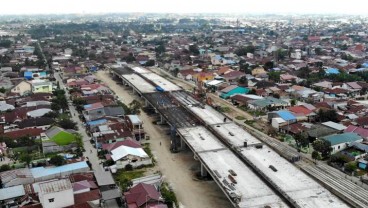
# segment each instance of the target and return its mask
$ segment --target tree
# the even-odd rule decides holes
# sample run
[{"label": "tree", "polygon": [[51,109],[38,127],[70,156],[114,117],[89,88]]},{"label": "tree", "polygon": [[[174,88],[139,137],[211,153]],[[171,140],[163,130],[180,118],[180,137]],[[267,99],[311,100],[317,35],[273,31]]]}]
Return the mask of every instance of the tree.
[{"label": "tree", "polygon": [[161,194],[164,199],[165,204],[170,208],[173,208],[175,204],[175,207],[178,207],[178,204],[177,199],[174,192],[170,191],[170,189],[166,186],[168,185],[164,184],[161,187],[160,192],[161,190]]},{"label": "tree", "polygon": [[329,141],[322,139],[316,139],[312,144],[313,147],[315,151],[319,152],[321,154],[322,158],[326,158],[327,157],[331,154],[332,150],[331,143]]},{"label": "tree", "polygon": [[10,170],[11,168],[8,164],[4,164],[0,166],[0,172],[2,172]]},{"label": "tree", "polygon": [[298,134],[294,136],[294,138],[298,147],[305,147],[309,146],[309,139],[305,136],[301,134]]},{"label": "tree", "polygon": [[0,93],[5,93],[6,91],[7,90],[3,87],[0,88]]},{"label": "tree", "polygon": [[276,93],[277,94],[273,94],[273,97],[279,99],[280,99],[280,95]]},{"label": "tree", "polygon": [[23,154],[20,155],[19,159],[21,162],[26,163],[26,164],[28,168],[32,160],[32,155],[23,153]]},{"label": "tree", "polygon": [[151,59],[149,60],[145,63],[146,64],[144,65],[149,67],[150,66],[154,66],[155,65],[155,61]]},{"label": "tree", "polygon": [[57,125],[65,129],[73,129],[77,130],[78,128],[77,123],[73,121],[69,118],[64,118],[60,120],[57,123]]},{"label": "tree", "polygon": [[132,114],[136,114],[138,115],[140,114],[140,110],[142,106],[142,105],[139,101],[134,99],[129,105],[130,111]]},{"label": "tree", "polygon": [[155,52],[158,54],[160,54],[160,55],[166,51],[165,46],[162,44],[161,44],[155,48]]},{"label": "tree", "polygon": [[272,71],[268,73],[269,79],[274,81],[276,82],[280,82],[280,78],[281,72],[273,71]]},{"label": "tree", "polygon": [[74,133],[75,138],[76,142],[76,143],[78,146],[79,147],[84,148],[83,137],[82,135],[78,133]]},{"label": "tree", "polygon": [[290,102],[291,106],[295,106],[297,102],[295,99],[292,99]]},{"label": "tree", "polygon": [[317,114],[319,118],[320,122],[324,122],[329,121],[338,122],[337,114],[336,110],[324,110],[320,109]]},{"label": "tree", "polygon": [[194,55],[199,55],[199,50],[197,45],[194,44],[189,46],[189,51]]},{"label": "tree", "polygon": [[356,161],[353,161],[349,162],[344,165],[344,170],[351,173],[355,171],[358,167],[357,168],[357,163]]},{"label": "tree", "polygon": [[49,163],[54,165],[56,166],[60,166],[65,164],[65,160],[64,157],[63,157],[59,155],[54,155],[56,156],[51,157],[49,161]]},{"label": "tree", "polygon": [[313,151],[311,157],[312,155],[312,159],[317,160],[319,157],[319,153],[317,151]]},{"label": "tree", "polygon": [[264,67],[266,70],[274,68],[274,63],[271,61],[269,61],[265,63],[264,66]]}]

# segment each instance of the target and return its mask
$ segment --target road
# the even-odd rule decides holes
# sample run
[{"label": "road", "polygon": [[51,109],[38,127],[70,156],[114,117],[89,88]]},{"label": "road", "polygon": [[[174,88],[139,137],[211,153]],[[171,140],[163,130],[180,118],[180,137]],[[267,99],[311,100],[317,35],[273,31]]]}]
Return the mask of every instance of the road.
[{"label": "road", "polygon": [[[71,115],[71,119],[75,122],[77,123],[78,129],[78,133],[82,135],[83,139],[83,145],[85,150],[86,150],[83,154],[83,156],[88,157],[88,159],[92,165],[92,167],[95,172],[103,171],[101,164],[100,166],[100,161],[97,155],[97,149],[94,148],[90,142],[90,138],[87,134],[84,126],[78,116],[79,115],[74,106],[73,105],[69,105],[69,110]],[[66,94],[65,94],[69,104],[70,101],[71,102],[69,93],[64,84],[60,76],[60,73],[56,72],[54,74],[55,79],[59,82],[60,88],[65,90]],[[109,200],[104,205],[104,207],[109,208],[114,208],[118,207],[117,203],[113,200]]]},{"label": "road", "polygon": [[[139,116],[143,123],[144,130],[150,137],[149,143],[157,163],[156,164],[167,182],[172,186],[181,205],[180,207],[191,208],[216,208],[214,207],[228,208],[232,207],[232,205],[214,181],[197,181],[193,179],[194,170],[199,170],[199,162],[193,160],[193,155],[190,151],[173,154],[169,151],[170,143],[170,138],[168,137],[163,129],[156,125],[152,124],[153,119],[142,112]],[[117,84],[113,81],[108,73],[104,71],[98,71],[96,75],[98,79],[105,83],[108,83],[109,86],[122,101],[127,104],[131,102],[134,99],[139,99],[139,97],[132,94],[133,90]]]}]

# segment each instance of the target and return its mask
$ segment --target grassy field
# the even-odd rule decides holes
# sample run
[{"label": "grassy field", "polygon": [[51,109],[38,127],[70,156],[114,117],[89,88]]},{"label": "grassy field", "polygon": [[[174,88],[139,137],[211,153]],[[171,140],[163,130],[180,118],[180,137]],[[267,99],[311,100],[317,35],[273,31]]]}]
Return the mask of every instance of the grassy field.
[{"label": "grassy field", "polygon": [[62,132],[60,132],[51,139],[56,143],[61,146],[71,144],[69,143],[75,142],[75,136],[73,134],[66,132],[60,131]]}]

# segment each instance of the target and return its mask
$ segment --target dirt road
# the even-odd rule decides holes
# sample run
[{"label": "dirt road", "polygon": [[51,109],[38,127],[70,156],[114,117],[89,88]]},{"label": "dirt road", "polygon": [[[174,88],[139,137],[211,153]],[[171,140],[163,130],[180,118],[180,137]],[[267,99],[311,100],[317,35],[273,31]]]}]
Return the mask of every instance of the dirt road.
[{"label": "dirt road", "polygon": [[[157,162],[158,168],[164,176],[166,181],[172,186],[182,207],[189,208],[229,208],[233,206],[231,204],[214,181],[199,181],[193,180],[194,170],[198,170],[199,163],[193,159],[193,153],[187,151],[174,154],[169,151],[170,140],[163,129],[156,125],[152,124],[153,119],[142,112],[139,117],[144,121],[143,127],[150,137],[151,148]],[[115,81],[112,80],[108,72],[103,71],[99,71],[96,75],[103,83],[107,83],[108,85],[125,104],[129,104],[134,99],[139,99],[138,96],[132,94],[132,90],[121,85],[117,85]]]}]

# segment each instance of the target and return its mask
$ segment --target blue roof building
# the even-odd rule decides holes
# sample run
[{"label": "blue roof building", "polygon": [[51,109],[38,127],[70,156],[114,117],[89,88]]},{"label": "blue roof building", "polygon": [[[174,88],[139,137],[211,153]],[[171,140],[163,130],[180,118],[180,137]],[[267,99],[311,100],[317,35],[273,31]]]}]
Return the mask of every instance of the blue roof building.
[{"label": "blue roof building", "polygon": [[296,121],[296,117],[290,112],[285,110],[280,110],[282,111],[277,111],[276,114],[280,116],[278,117],[280,117],[286,121],[292,122],[290,121]]},{"label": "blue roof building", "polygon": [[226,99],[233,95],[238,94],[247,94],[250,90],[248,88],[240,87],[236,85],[231,85],[225,88],[226,89],[221,90],[221,94],[220,97],[224,99]]},{"label": "blue roof building", "polygon": [[69,175],[72,173],[79,173],[84,172],[89,170],[89,167],[85,161],[81,161],[83,162],[79,162],[51,168],[39,167],[30,169],[35,181],[41,181],[48,180]]},{"label": "blue roof building", "polygon": [[341,73],[340,72],[338,69],[334,68],[329,68],[325,70],[326,75],[337,74]]},{"label": "blue roof building", "polygon": [[24,72],[24,75],[25,79],[29,80],[33,78],[33,73],[29,71],[25,71],[27,72]]},{"label": "blue roof building", "polygon": [[332,154],[333,153],[335,153],[345,149],[350,146],[350,143],[363,141],[363,138],[357,134],[355,133],[354,133],[347,132],[347,133],[331,135],[319,138],[330,142],[333,150]]}]

